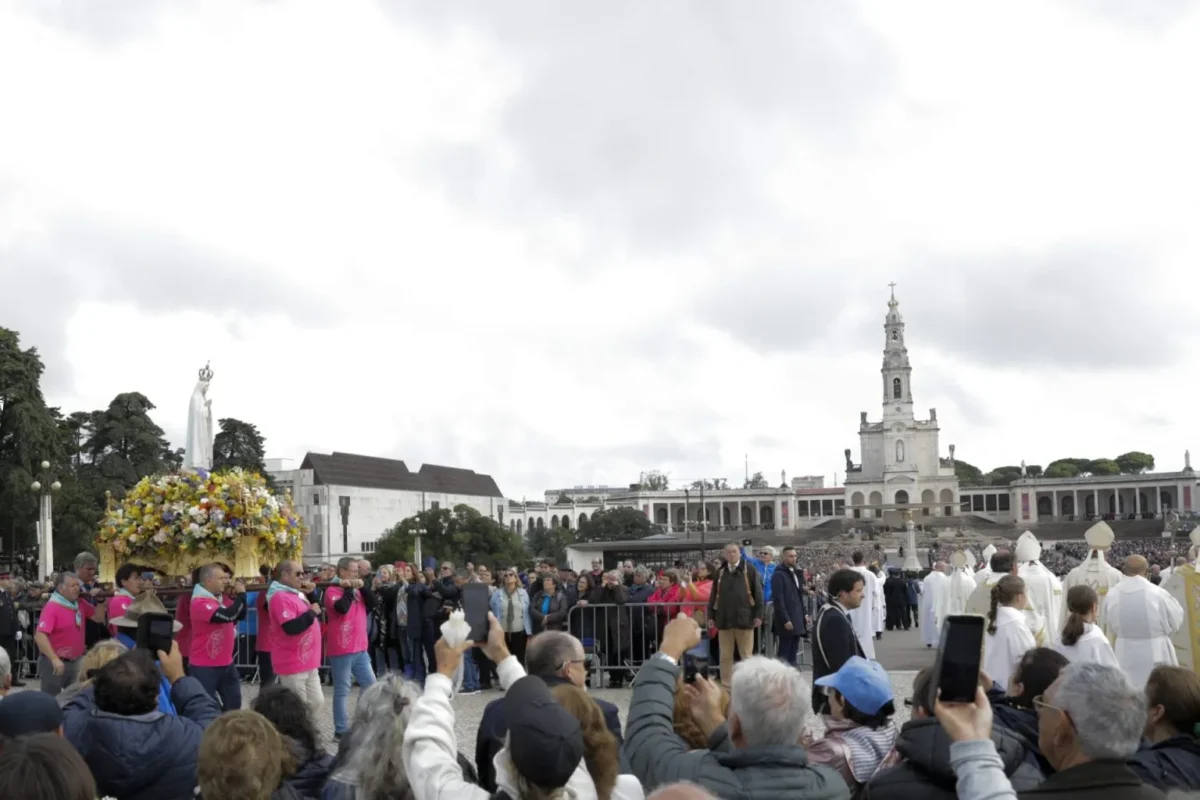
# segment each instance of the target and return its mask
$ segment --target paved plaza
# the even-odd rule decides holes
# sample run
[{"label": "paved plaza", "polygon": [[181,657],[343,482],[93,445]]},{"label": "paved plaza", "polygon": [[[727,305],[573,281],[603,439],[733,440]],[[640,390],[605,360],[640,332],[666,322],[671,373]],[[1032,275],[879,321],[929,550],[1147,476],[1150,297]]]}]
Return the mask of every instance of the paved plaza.
[{"label": "paved plaza", "polygon": [[[876,642],[877,658],[888,670],[891,676],[896,699],[896,724],[909,720],[910,710],[903,701],[911,696],[913,680],[917,670],[933,663],[934,651],[921,645],[918,632],[914,631],[885,633],[882,641]],[[473,758],[476,731],[484,709],[488,703],[502,696],[499,689],[489,692],[455,697],[453,702],[456,716],[455,725],[460,751]],[[595,697],[610,701],[619,709],[623,727],[626,722],[632,691],[628,689],[592,689],[591,694]],[[332,707],[333,689],[326,685],[324,706],[318,725],[332,750]],[[248,707],[260,688],[255,684],[243,684],[243,703]],[[359,692],[353,688],[349,703],[352,714]],[[820,720],[814,717],[809,721],[815,732],[822,729]],[[804,671],[804,677],[811,682],[811,671]],[[28,682],[27,689],[36,688],[37,682]]]}]

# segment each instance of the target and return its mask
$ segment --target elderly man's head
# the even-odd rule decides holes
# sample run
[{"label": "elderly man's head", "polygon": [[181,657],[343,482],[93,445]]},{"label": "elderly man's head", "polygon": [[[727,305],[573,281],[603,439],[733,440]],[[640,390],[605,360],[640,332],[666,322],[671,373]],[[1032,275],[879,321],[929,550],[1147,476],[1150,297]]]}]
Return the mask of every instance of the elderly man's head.
[{"label": "elderly man's head", "polygon": [[77,555],[74,561],[74,571],[79,577],[82,582],[90,585],[95,578],[98,567],[98,559],[94,554],[85,551]]},{"label": "elderly man's head", "polygon": [[1042,697],[1034,701],[1039,717],[1039,748],[1057,771],[1099,759],[1124,760],[1137,751],[1147,719],[1146,697],[1120,668],[1094,663],[1077,663],[1067,666]]},{"label": "elderly man's head", "polygon": [[755,656],[740,662],[733,673],[728,728],[731,741],[738,748],[769,745],[796,745],[805,731],[805,722],[811,707],[811,688],[794,668],[778,660]]},{"label": "elderly man's head", "polygon": [[586,655],[582,643],[572,635],[559,631],[547,631],[534,636],[529,642],[526,653],[526,667],[528,674],[535,675],[544,679],[555,678],[563,678],[580,687],[585,687],[587,678]]}]

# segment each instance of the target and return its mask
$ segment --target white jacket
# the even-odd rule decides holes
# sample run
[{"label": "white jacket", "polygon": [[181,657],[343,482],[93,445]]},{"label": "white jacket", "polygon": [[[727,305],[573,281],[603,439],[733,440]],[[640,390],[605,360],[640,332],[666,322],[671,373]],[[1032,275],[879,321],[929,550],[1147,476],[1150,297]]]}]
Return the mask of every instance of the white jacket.
[{"label": "white jacket", "polygon": [[[416,800],[488,800],[491,794],[481,787],[465,781],[457,759],[458,751],[454,727],[455,717],[452,702],[453,686],[451,680],[440,674],[432,674],[427,677],[424,693],[414,706],[402,747],[402,761]],[[567,797],[576,800],[598,800],[594,784],[582,761],[566,787]],[[519,797],[507,750],[503,750],[494,758],[497,786],[513,798]],[[527,673],[514,655],[496,665],[501,686],[505,691]],[[613,797],[619,797],[621,786],[619,781]],[[630,797],[624,794],[618,800],[626,800]]]}]

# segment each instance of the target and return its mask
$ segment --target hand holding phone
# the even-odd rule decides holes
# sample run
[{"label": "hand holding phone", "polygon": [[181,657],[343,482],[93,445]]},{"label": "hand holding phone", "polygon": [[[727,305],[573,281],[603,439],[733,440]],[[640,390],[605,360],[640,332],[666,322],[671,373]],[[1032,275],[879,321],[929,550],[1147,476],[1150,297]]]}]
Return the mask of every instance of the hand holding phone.
[{"label": "hand holding phone", "polygon": [[490,601],[490,593],[487,585],[480,583],[469,583],[462,586],[461,603],[465,620],[470,628],[468,639],[478,643],[487,641],[489,628],[488,616]]},{"label": "hand holding phone", "polygon": [[927,708],[935,709],[938,702],[968,704],[974,703],[979,686],[979,680],[984,638],[984,618],[977,615],[950,615],[944,621],[935,667],[934,678],[931,684],[931,695],[927,700]]}]

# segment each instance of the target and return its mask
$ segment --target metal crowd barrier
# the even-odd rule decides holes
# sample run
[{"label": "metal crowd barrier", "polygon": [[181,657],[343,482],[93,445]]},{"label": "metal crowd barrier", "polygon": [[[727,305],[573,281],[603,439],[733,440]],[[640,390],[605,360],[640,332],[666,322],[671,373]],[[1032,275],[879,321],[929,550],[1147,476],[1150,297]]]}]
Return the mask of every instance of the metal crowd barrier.
[{"label": "metal crowd barrier", "polygon": [[[662,634],[668,621],[682,613],[700,621],[710,655],[709,668],[714,674],[720,670],[719,637],[710,638],[706,622],[707,603],[685,602],[672,603],[576,604],[568,612],[564,629],[583,643],[588,660],[589,677],[594,674],[593,684],[597,689],[607,680],[610,686],[632,678],[643,663],[657,652]],[[778,643],[770,628],[773,610],[768,603],[764,624],[755,631],[753,650],[756,655],[776,657]],[[807,640],[802,638],[797,663],[802,666],[811,664]]]},{"label": "metal crowd barrier", "polygon": [[[684,613],[702,622],[707,614],[707,603],[686,603],[575,604],[568,612],[563,629],[580,639],[589,658],[588,670],[595,675],[597,689],[606,679],[609,685],[631,679],[643,663],[657,652],[663,630],[670,617]],[[244,682],[255,682],[259,678],[256,649],[258,628],[258,611],[251,601],[245,619],[237,623],[238,637],[234,652],[234,663]],[[33,637],[42,605],[20,604],[18,610],[22,637],[17,643],[17,657],[13,666],[15,675],[31,677],[36,669],[38,653]],[[763,626],[755,631],[754,654],[775,657],[777,650],[777,641],[771,630],[772,608],[768,602]],[[719,670],[718,639],[709,641],[711,670],[714,674]],[[808,639],[802,639],[797,662],[802,666],[811,665]],[[327,673],[329,661],[323,653],[321,669]],[[164,598],[169,612],[174,613],[174,603]],[[706,641],[708,637],[707,625],[702,624]]]}]

